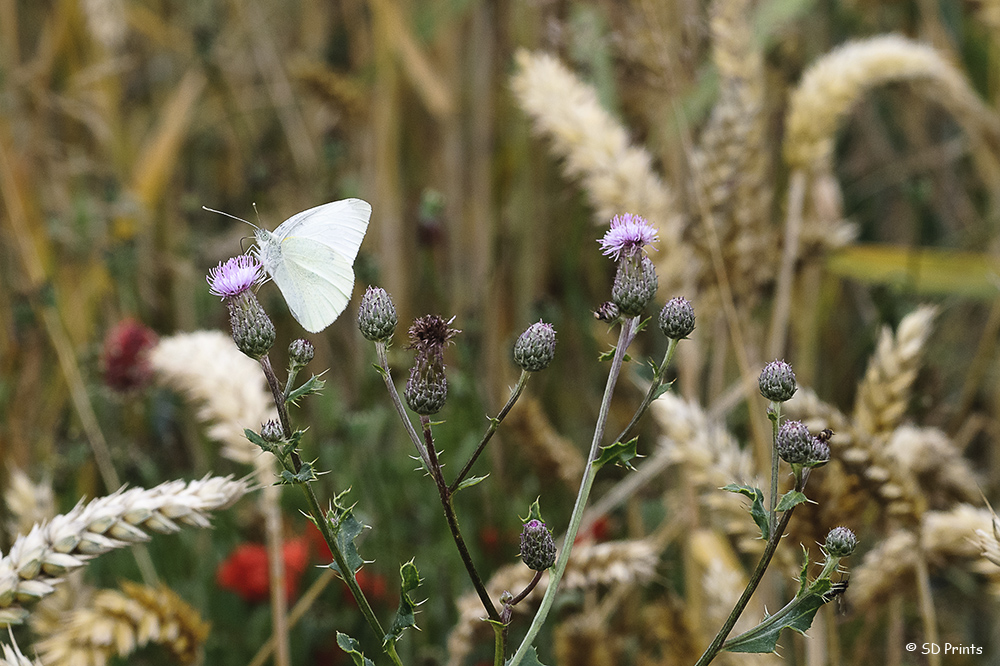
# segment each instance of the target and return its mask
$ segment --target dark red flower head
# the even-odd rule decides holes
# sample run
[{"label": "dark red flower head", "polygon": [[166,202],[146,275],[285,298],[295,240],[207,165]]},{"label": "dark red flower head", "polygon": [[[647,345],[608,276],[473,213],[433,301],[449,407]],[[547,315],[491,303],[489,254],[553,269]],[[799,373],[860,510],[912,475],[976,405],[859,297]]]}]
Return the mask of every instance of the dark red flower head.
[{"label": "dark red flower head", "polygon": [[142,388],[150,382],[153,374],[145,353],[159,341],[157,335],[150,329],[130,317],[119,322],[108,331],[105,337],[101,357],[101,367],[105,383],[116,391],[124,393]]}]

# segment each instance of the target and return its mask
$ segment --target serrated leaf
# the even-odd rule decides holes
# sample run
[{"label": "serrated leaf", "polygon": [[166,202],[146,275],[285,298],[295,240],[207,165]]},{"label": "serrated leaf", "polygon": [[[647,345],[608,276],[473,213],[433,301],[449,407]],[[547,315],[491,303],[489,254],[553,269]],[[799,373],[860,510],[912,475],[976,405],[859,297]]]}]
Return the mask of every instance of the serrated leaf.
[{"label": "serrated leaf", "polygon": [[313,375],[307,381],[297,388],[291,391],[288,396],[286,402],[296,405],[301,398],[311,394],[320,394],[325,386],[325,380],[320,379],[317,375]]},{"label": "serrated leaf", "polygon": [[660,397],[671,389],[673,383],[672,381],[661,384],[655,389],[653,394],[652,399],[655,400]]},{"label": "serrated leaf", "polygon": [[311,463],[307,462],[303,462],[299,472],[294,474],[286,470],[282,470],[280,476],[283,483],[291,485],[310,483],[318,478]]},{"label": "serrated leaf", "polygon": [[[362,532],[365,526],[353,515],[353,505],[347,508],[341,504],[341,499],[349,490],[336,496],[333,501],[333,508],[328,512],[326,517],[337,545],[343,555],[350,570],[349,574],[353,576],[364,563],[363,559],[357,551],[354,541]],[[338,573],[344,576],[335,562],[331,562],[329,567]]]},{"label": "serrated leaf", "polygon": [[471,487],[476,485],[487,478],[488,478],[489,474],[485,475],[476,477],[476,476],[466,478],[455,488],[455,492],[467,488]]},{"label": "serrated leaf", "polygon": [[600,447],[601,455],[592,463],[600,468],[610,462],[630,470],[635,470],[630,461],[635,458],[640,457],[636,451],[638,436],[626,442],[617,442],[606,447]]},{"label": "serrated leaf", "polygon": [[338,647],[351,656],[355,666],[375,666],[374,662],[363,655],[360,649],[360,645],[357,640],[339,631],[337,633],[337,641]]},{"label": "serrated leaf", "polygon": [[398,640],[404,630],[408,627],[416,627],[415,616],[415,609],[419,604],[410,598],[410,593],[417,589],[421,581],[418,570],[412,560],[400,566],[401,585],[400,590],[400,604],[392,623],[389,633],[385,636],[385,641]]},{"label": "serrated leaf", "polygon": [[724,643],[723,649],[731,652],[754,653],[768,653],[775,651],[781,631],[785,628],[790,628],[802,634],[810,627],[819,608],[827,602],[823,595],[815,592],[810,586],[810,590],[799,596],[784,608],[766,619],[755,628]]},{"label": "serrated leaf", "polygon": [[[611,361],[613,358],[617,350],[617,346],[613,346],[607,351],[600,353],[598,358],[599,362]],[[631,357],[626,353],[623,358],[623,363],[631,362]]]},{"label": "serrated leaf", "polygon": [[275,445],[263,439],[259,434],[252,430],[248,429],[244,429],[244,434],[251,443],[255,444],[264,451],[268,452],[275,453],[276,449]]},{"label": "serrated leaf", "polygon": [[[521,666],[545,666],[538,660],[536,649],[531,645],[520,663]],[[513,658],[512,658],[505,661],[505,666],[510,664]]]},{"label": "serrated leaf", "polygon": [[529,506],[529,515],[525,518],[521,518],[522,523],[525,524],[533,520],[537,520],[544,523],[540,510],[540,498],[536,497],[536,500]]},{"label": "serrated leaf", "polygon": [[768,518],[768,514],[763,504],[764,498],[763,492],[758,488],[744,485],[730,484],[720,489],[727,491],[743,495],[747,497],[751,500],[750,514],[761,531],[762,539],[766,540],[769,538],[770,530]]},{"label": "serrated leaf", "polygon": [[792,490],[788,492],[779,499],[775,510],[781,512],[787,511],[800,504],[808,501],[808,499],[802,492]]}]

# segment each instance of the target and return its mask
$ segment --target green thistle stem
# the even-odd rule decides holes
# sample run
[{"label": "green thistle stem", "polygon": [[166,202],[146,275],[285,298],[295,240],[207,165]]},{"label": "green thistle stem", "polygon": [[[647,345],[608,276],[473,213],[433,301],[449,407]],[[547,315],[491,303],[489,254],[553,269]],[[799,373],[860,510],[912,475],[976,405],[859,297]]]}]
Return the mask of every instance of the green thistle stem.
[{"label": "green thistle stem", "polygon": [[769,528],[773,533],[776,528],[776,512],[778,488],[779,458],[777,448],[777,437],[779,429],[781,413],[781,402],[770,401],[768,412],[768,416],[772,424],[771,470],[770,496],[769,499]]},{"label": "green thistle stem", "polygon": [[625,351],[635,337],[638,318],[629,318],[623,324],[618,343],[612,362],[589,454],[585,473],[577,497],[560,553],[555,564],[550,570],[549,583],[540,605],[522,642],[507,666],[517,666],[523,660],[544,623],[555,599],[556,590],[568,563],[571,550],[582,520],[584,511],[598,468],[592,463],[597,459],[600,444],[604,437],[611,400],[624,359]]},{"label": "green thistle stem", "polygon": [[617,442],[624,442],[634,429],[638,422],[655,398],[657,391],[664,382],[666,374],[666,370],[673,358],[676,351],[678,340],[673,339],[669,339],[668,347],[643,400],[643,401],[637,409],[630,422],[614,441]]},{"label": "green thistle stem", "polygon": [[375,345],[380,371],[391,399],[402,422],[423,463],[424,468],[430,473],[431,463],[428,452],[421,440],[407,414],[391,376],[387,354],[387,343],[376,341]]},{"label": "green thistle stem", "polygon": [[474,464],[496,431],[501,423],[522,393],[530,373],[526,370],[522,370],[519,380],[506,404],[496,418],[490,420],[490,425],[472,456],[449,487],[450,493],[454,493],[457,488],[466,477]]}]

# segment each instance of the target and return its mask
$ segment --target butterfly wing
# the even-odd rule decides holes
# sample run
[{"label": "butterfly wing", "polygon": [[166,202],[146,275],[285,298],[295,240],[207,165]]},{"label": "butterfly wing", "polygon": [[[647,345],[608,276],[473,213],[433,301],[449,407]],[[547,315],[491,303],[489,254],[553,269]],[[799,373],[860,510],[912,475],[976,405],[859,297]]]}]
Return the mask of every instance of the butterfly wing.
[{"label": "butterfly wing", "polygon": [[280,260],[275,262],[268,271],[282,293],[294,318],[309,332],[318,333],[330,325],[345,309],[353,290],[354,275],[351,263],[338,253],[324,244],[309,238],[294,236],[280,242]]},{"label": "butterfly wing", "polygon": [[284,222],[273,232],[279,241],[295,238],[308,239],[322,244],[341,255],[352,266],[368,227],[372,210],[371,205],[361,199],[351,198],[318,206],[296,214]]}]

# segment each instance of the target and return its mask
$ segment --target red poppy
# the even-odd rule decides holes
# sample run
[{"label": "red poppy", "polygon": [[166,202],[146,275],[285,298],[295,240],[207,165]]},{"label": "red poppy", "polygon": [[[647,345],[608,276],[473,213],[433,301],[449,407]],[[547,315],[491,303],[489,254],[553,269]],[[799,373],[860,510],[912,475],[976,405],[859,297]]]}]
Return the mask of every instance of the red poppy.
[{"label": "red poppy", "polygon": [[[224,589],[233,591],[249,602],[265,601],[269,595],[269,583],[268,558],[266,548],[263,544],[240,544],[219,567],[216,574],[217,584]],[[285,567],[285,584],[286,598],[290,600],[297,594],[299,582],[308,565],[310,544],[305,537],[297,537],[286,542],[283,546],[283,556]]]},{"label": "red poppy", "polygon": [[146,352],[156,344],[158,337],[152,330],[130,317],[119,322],[108,331],[105,337],[101,357],[101,367],[105,383],[113,390],[124,393],[145,387],[152,379],[152,370],[146,357]]}]

